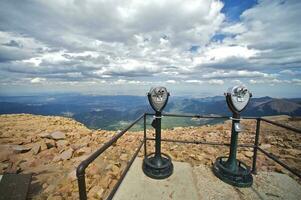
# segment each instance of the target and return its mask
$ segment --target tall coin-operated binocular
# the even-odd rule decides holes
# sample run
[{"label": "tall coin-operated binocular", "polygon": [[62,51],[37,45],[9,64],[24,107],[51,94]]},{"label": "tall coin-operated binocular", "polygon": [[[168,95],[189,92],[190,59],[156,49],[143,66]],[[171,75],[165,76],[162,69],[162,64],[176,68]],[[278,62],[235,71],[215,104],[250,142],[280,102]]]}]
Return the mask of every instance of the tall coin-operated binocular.
[{"label": "tall coin-operated binocular", "polygon": [[150,177],[156,179],[163,179],[169,177],[173,172],[173,165],[171,159],[168,155],[161,153],[161,121],[162,115],[161,113],[164,108],[168,102],[169,94],[165,87],[156,87],[151,89],[148,94],[148,99],[151,106],[155,111],[154,121],[153,119],[152,125],[155,129],[155,152],[148,155],[144,158],[142,167],[145,174]]},{"label": "tall coin-operated binocular", "polygon": [[235,86],[228,89],[227,93],[225,93],[227,103],[229,107],[232,112],[238,114],[245,109],[248,104],[250,99],[252,96],[252,95],[245,86]]},{"label": "tall coin-operated binocular", "polygon": [[151,106],[156,112],[161,112],[164,108],[166,105],[168,101],[169,95],[170,95],[167,91],[165,87],[158,87],[154,88],[151,88],[148,94],[148,99]]},{"label": "tall coin-operated binocular", "polygon": [[225,182],[232,185],[239,187],[247,187],[251,186],[253,182],[253,178],[251,174],[250,168],[245,164],[243,162],[236,159],[237,149],[238,133],[242,131],[242,128],[240,124],[240,113],[245,109],[249,102],[252,95],[245,86],[239,85],[228,89],[228,90],[225,94],[227,103],[229,108],[233,114],[231,120],[232,118],[232,126],[231,137],[230,150],[229,157],[219,157],[215,162],[213,167],[213,171],[216,176]]}]

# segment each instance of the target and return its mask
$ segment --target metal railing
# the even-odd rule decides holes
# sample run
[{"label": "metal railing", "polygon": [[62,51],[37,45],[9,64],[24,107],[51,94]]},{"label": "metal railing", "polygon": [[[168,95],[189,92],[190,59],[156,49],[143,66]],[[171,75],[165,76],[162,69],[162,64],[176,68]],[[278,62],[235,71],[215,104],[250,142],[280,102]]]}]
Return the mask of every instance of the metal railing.
[{"label": "metal railing", "polygon": [[269,120],[265,118],[257,118],[256,133],[255,137],[254,150],[253,161],[252,168],[252,172],[255,173],[256,173],[256,166],[257,152],[258,150],[268,157],[269,158],[276,162],[289,171],[293,174],[301,178],[301,174],[296,170],[290,167],[286,164],[283,162],[279,160],[279,158],[272,154],[273,153],[268,152],[260,147],[261,146],[258,146],[259,141],[260,129],[261,121],[263,121],[269,124],[271,124],[288,130],[301,134],[301,129],[296,128],[286,125],[273,121]]},{"label": "metal railing", "polygon": [[[81,200],[86,200],[87,196],[85,178],[85,169],[99,156],[110,147],[132,127],[136,124],[143,118],[143,140],[139,143],[138,147],[131,158],[121,175],[119,179],[108,196],[106,200],[111,200],[114,196],[124,178],[134,161],[142,147],[144,144],[144,156],[148,155],[147,154],[147,146],[146,144],[148,140],[151,141],[156,139],[154,138],[148,138],[146,132],[146,117],[155,115],[152,113],[145,113],[137,118],[134,122],[129,125],[123,130],[115,135],[112,139],[105,143],[97,150],[86,159],[80,163],[80,164],[77,168],[76,174],[77,176],[79,191],[79,196]],[[290,167],[286,164],[281,161],[277,157],[270,153],[260,148],[259,143],[260,129],[261,125],[261,121],[280,127],[296,132],[301,134],[301,129],[294,128],[286,125],[263,118],[259,117],[243,117],[243,119],[251,119],[256,120],[256,127],[254,144],[239,144],[238,147],[242,147],[253,148],[252,165],[252,173],[256,174],[257,169],[256,167],[258,150],[271,159],[276,162],[295,175],[301,178],[301,174],[296,170]],[[182,140],[166,139],[162,139],[163,142],[171,142],[193,144],[201,144],[217,146],[230,146],[230,143],[222,143],[202,141],[190,140]],[[226,116],[197,115],[173,114],[162,114],[162,116],[173,117],[184,117],[188,118],[209,119],[230,119],[230,117]]]},{"label": "metal railing", "polygon": [[[81,200],[83,200],[87,199],[86,187],[85,178],[85,169],[99,156],[110,147],[122,136],[132,127],[138,122],[146,115],[144,113],[126,128],[122,131],[117,134],[110,140],[104,144],[97,150],[86,159],[80,163],[80,164],[77,168],[76,173],[78,181],[79,192],[79,196]],[[121,177],[110,194],[109,195],[107,199],[112,199],[114,195],[126,174],[132,164],[134,160],[141,148],[144,141],[142,141],[131,160],[126,168],[126,169],[121,176]]]}]

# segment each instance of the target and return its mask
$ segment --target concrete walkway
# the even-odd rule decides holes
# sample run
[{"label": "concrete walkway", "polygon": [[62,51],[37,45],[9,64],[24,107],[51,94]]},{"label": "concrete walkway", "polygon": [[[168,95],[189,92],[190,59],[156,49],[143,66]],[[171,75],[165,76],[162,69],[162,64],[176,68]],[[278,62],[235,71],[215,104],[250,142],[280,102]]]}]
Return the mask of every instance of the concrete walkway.
[{"label": "concrete walkway", "polygon": [[174,173],[169,178],[162,180],[158,180],[152,179],[144,175],[142,168],[142,159],[137,158],[134,162],[122,183],[119,188],[113,199],[116,200],[152,200],[157,199],[164,200],[171,199],[188,200],[199,199],[196,184],[194,184],[192,168],[188,163],[173,162],[174,166]]},{"label": "concrete walkway", "polygon": [[199,166],[193,168],[193,172],[197,178],[197,186],[201,199],[202,200],[212,200],[210,199],[219,200],[225,199],[238,200],[256,200],[254,199],[263,200],[281,199],[286,200],[300,200],[301,194],[301,186],[293,179],[287,175],[273,172],[260,172],[255,176],[253,176],[254,180],[253,185],[248,188],[238,188],[225,183],[215,177],[210,168],[206,166]]},{"label": "concrete walkway", "polygon": [[151,200],[155,199],[166,200],[206,200],[212,199],[216,200],[229,199],[279,199],[300,199],[301,195],[301,187],[297,182],[287,175],[271,172],[270,173],[264,172],[260,173],[254,177],[254,183],[252,187],[248,188],[236,188],[221,181],[213,175],[210,168],[206,166],[202,166],[192,167],[190,164],[181,162],[173,162],[174,166],[174,174],[165,180],[156,180],[146,177],[142,170],[142,159],[137,157],[115,195],[113,199],[116,200]]}]

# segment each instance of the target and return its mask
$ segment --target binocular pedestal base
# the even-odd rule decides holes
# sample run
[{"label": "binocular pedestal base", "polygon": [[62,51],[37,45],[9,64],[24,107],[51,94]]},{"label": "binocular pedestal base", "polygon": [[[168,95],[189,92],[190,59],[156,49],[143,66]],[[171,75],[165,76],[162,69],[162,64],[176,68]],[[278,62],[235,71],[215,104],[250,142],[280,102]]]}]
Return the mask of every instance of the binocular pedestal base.
[{"label": "binocular pedestal base", "polygon": [[173,172],[173,165],[171,161],[171,158],[167,155],[162,153],[162,156],[155,156],[155,154],[153,153],[146,156],[143,161],[142,167],[145,174],[146,175],[151,178],[156,179],[163,179],[169,177]]},{"label": "binocular pedestal base", "polygon": [[237,159],[236,170],[230,170],[226,163],[227,163],[228,158],[226,157],[218,157],[213,166],[213,171],[216,176],[223,181],[231,185],[238,187],[249,187],[251,186],[253,182],[253,178],[250,169],[242,162],[238,160]]}]

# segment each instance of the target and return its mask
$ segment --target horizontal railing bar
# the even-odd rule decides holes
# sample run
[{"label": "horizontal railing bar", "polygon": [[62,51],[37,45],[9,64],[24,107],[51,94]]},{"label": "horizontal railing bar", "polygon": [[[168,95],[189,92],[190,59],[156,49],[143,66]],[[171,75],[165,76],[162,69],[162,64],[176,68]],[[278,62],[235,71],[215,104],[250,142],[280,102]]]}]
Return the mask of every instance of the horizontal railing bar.
[{"label": "horizontal railing bar", "polygon": [[[229,119],[229,117],[227,116],[218,116],[202,115],[196,115],[180,114],[174,114],[166,113],[162,113],[162,116],[175,117],[182,117],[197,118],[216,118],[225,119]],[[153,113],[144,113],[147,115],[156,115]]]},{"label": "horizontal railing bar", "polygon": [[259,147],[256,148],[259,150],[268,157],[279,164],[286,169],[292,173],[300,178],[301,178],[301,174],[299,174],[296,170],[289,167],[289,166],[282,162],[275,156]]},{"label": "horizontal railing bar", "polygon": [[261,118],[259,117],[245,116],[244,116],[240,117],[243,119],[250,119],[257,120]]},{"label": "horizontal railing bar", "polygon": [[[180,117],[197,118],[203,118],[207,119],[205,118],[212,119],[229,119],[232,117],[228,116],[220,116],[204,115],[198,115],[182,114],[165,113],[162,113],[162,116],[173,117]],[[244,117],[240,117],[243,119],[259,119],[259,117],[253,117],[248,116]],[[145,115],[152,116],[156,114],[153,113],[145,113]]]},{"label": "horizontal railing bar", "polygon": [[207,118],[222,119],[229,119],[229,117],[227,116],[218,116],[202,115],[191,115],[173,114],[165,113],[161,115],[164,115],[162,116],[175,117],[185,117],[200,118]]},{"label": "horizontal railing bar", "polygon": [[125,169],[121,175],[118,181],[115,185],[114,187],[107,198],[107,200],[109,200],[113,199],[113,198],[119,187],[124,179],[126,175],[133,163],[139,152],[141,148],[144,143],[144,140],[142,140],[139,146],[132,157]]},{"label": "horizontal railing bar", "polygon": [[261,118],[261,120],[274,125],[287,129],[298,133],[301,133],[301,129],[296,128],[282,124],[274,121],[269,120],[265,118]]},{"label": "horizontal railing bar", "polygon": [[[189,140],[191,141],[187,140],[181,140],[165,139],[161,139],[161,141],[168,142],[182,143],[193,144],[203,144],[207,145],[224,146],[230,146],[230,143],[221,143],[213,142],[199,141]],[[238,147],[243,147],[254,148],[254,145],[250,144],[239,144]],[[155,140],[155,138],[148,138],[145,140]]]}]

